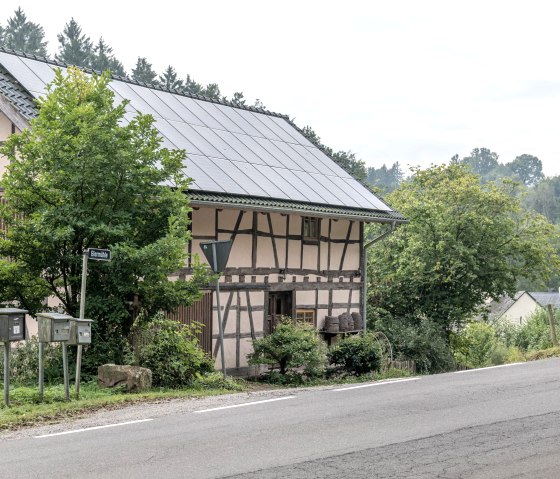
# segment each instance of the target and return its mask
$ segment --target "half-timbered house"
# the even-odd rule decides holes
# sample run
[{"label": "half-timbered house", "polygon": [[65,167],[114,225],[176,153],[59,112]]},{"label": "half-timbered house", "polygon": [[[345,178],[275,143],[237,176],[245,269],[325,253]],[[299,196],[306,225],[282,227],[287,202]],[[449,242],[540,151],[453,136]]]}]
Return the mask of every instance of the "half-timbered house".
[{"label": "half-timbered house", "polygon": [[[279,316],[288,315],[309,322],[322,330],[325,316],[361,310],[364,267],[364,225],[369,222],[400,223],[404,218],[374,194],[305,137],[287,116],[251,107],[241,106],[137,83],[124,78],[114,77],[109,87],[114,91],[116,101],[129,100],[126,116],[128,120],[138,112],[153,115],[165,146],[187,150],[186,174],[193,179],[190,190],[192,241],[188,246],[189,253],[201,255],[200,241],[232,239],[233,245],[227,268],[220,284],[227,368],[243,368],[252,346],[251,339],[262,336],[272,329]],[[65,68],[64,64],[0,49],[0,140],[27,127],[29,122],[36,114],[34,99],[44,94],[46,85],[54,78],[53,68]],[[184,321],[195,319],[206,324],[203,345],[217,357],[219,347],[216,302],[210,289],[201,302],[190,308],[177,311],[174,316]],[[176,276],[186,278],[191,272],[192,260],[190,256],[188,262]]]}]

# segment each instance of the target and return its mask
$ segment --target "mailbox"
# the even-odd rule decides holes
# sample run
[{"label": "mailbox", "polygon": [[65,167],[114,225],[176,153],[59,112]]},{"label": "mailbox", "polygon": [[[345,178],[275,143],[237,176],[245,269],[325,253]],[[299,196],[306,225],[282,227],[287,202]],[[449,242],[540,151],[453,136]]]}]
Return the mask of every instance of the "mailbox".
[{"label": "mailbox", "polygon": [[91,344],[92,330],[92,326],[93,320],[87,319],[79,319],[75,318],[70,321],[70,338],[67,344],[70,345],[84,345]]},{"label": "mailbox", "polygon": [[0,308],[0,341],[4,342],[11,341],[17,341],[24,340],[26,337],[25,318],[26,310],[14,308]]},{"label": "mailbox", "polygon": [[70,322],[73,318],[69,315],[58,313],[37,313],[38,329],[38,337],[40,342],[67,342],[70,338]]}]

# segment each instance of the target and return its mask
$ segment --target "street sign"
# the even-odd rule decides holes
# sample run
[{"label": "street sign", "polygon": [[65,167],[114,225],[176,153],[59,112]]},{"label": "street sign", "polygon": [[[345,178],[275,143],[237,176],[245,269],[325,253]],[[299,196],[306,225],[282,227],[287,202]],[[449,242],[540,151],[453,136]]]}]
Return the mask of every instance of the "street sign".
[{"label": "street sign", "polygon": [[219,241],[201,242],[200,246],[210,266],[214,273],[223,273],[225,269],[228,260],[232,245],[232,240],[223,240]]},{"label": "street sign", "polygon": [[111,254],[110,250],[106,249],[90,248],[87,250],[88,254],[88,259],[103,261],[110,261],[111,259]]}]

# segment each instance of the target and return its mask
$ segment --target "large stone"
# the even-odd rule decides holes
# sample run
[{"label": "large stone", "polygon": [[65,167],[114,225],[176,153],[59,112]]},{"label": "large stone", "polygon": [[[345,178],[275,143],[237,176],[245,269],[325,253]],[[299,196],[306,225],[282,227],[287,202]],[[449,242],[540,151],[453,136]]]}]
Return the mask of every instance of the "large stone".
[{"label": "large stone", "polygon": [[106,364],[98,367],[98,383],[100,387],[110,388],[126,384],[126,392],[136,392],[150,389],[152,384],[152,373],[150,369],[144,368],[138,366]]}]

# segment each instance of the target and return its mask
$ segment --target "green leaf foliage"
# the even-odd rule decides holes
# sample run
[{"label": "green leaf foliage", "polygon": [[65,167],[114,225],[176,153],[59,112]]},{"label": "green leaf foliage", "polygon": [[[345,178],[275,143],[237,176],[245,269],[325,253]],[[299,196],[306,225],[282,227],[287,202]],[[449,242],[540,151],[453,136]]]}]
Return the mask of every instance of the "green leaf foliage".
[{"label": "green leaf foliage", "polygon": [[192,385],[197,378],[201,378],[203,373],[209,373],[213,371],[213,360],[200,347],[196,338],[195,327],[182,324],[173,320],[167,320],[159,316],[143,328],[148,340],[144,347],[140,347],[139,362],[140,366],[148,368],[152,371],[152,380],[154,386],[178,388]]},{"label": "green leaf foliage", "polygon": [[489,324],[482,322],[471,322],[460,333],[452,336],[452,345],[455,357],[458,362],[473,368],[483,367],[492,364],[492,354],[498,345],[495,329]]},{"label": "green leaf foliage", "polygon": [[332,364],[347,374],[358,376],[371,372],[379,370],[381,362],[381,351],[378,342],[372,333],[366,332],[365,334],[351,335],[339,341],[329,350],[328,355],[329,364]]},{"label": "green leaf foliage", "polygon": [[296,369],[303,368],[304,375],[308,377],[320,377],[324,370],[326,361],[326,355],[324,343],[319,337],[316,329],[307,323],[295,322],[290,318],[283,318],[272,333],[262,338],[253,340],[253,352],[248,357],[250,365],[267,365],[273,368],[278,366],[281,375],[297,375]]},{"label": "green leaf foliage", "polygon": [[409,224],[400,228],[389,238],[376,246],[369,262],[371,283],[370,290],[374,304],[386,310],[395,318],[410,318],[416,325],[421,318],[427,318],[448,334],[452,330],[460,327],[487,297],[498,298],[505,293],[514,294],[517,277],[546,278],[558,268],[559,260],[552,243],[558,236],[558,230],[542,216],[523,209],[518,198],[511,195],[512,186],[507,183],[499,186],[492,183],[481,185],[479,179],[464,166],[451,164],[447,166],[435,166],[425,170],[416,170],[414,176],[388,197],[389,202],[409,219]]},{"label": "green leaf foliage", "polygon": [[194,279],[189,281],[169,281],[169,275],[184,266],[186,245],[190,237],[188,230],[188,203],[184,194],[189,182],[182,172],[183,151],[172,151],[161,147],[161,140],[149,114],[125,118],[126,103],[115,104],[108,74],[87,76],[78,69],[70,68],[65,76],[58,70],[45,98],[38,99],[39,115],[21,135],[12,135],[0,150],[11,161],[2,182],[7,200],[0,212],[9,232],[0,239],[0,257],[11,259],[0,261],[0,300],[5,301],[17,300],[33,313],[43,308],[42,301],[49,294],[56,297],[69,314],[78,316],[83,251],[91,247],[111,249],[113,257],[111,262],[89,262],[86,316],[94,320],[94,342],[90,350],[91,368],[103,362],[122,362],[123,342],[132,324],[131,306],[136,297],[149,316],[160,309],[169,310],[180,304],[190,304],[199,297],[199,286],[206,284],[207,277],[203,269],[196,265]]}]

